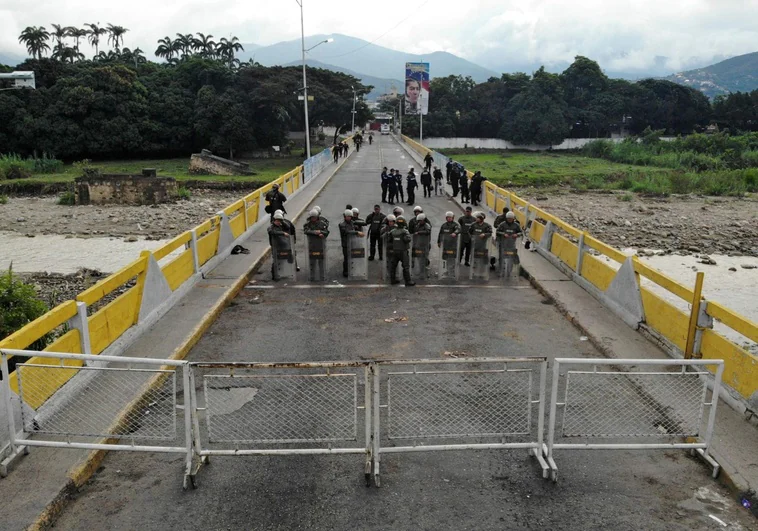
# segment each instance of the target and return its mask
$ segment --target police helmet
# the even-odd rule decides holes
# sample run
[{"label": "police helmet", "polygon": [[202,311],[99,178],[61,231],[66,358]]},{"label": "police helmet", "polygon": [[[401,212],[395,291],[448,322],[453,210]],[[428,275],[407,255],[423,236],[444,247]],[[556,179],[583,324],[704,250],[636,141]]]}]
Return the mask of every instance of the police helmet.
[{"label": "police helmet", "polygon": [[479,219],[485,219],[486,216],[485,213],[480,211],[481,212],[477,212],[475,217]]},{"label": "police helmet", "polygon": [[388,222],[396,222],[396,216],[391,214],[389,215],[386,218]]},{"label": "police helmet", "polygon": [[515,219],[515,215],[512,211],[508,211],[510,212],[506,213],[506,219],[511,220]]},{"label": "police helmet", "polygon": [[275,209],[274,215],[279,214],[283,215],[284,214],[283,210],[279,209],[277,209],[276,211]]},{"label": "police helmet", "polygon": [[314,206],[313,210],[317,211],[317,215],[320,215],[322,210],[320,206]]},{"label": "police helmet", "polygon": [[309,217],[319,217],[319,212],[314,207],[309,213]]},{"label": "police helmet", "polygon": [[283,220],[283,214],[279,212],[278,212],[274,214],[274,220]]},{"label": "police helmet", "polygon": [[395,207],[393,210],[393,212],[396,216],[401,215],[405,212],[404,211],[401,207]]},{"label": "police helmet", "polygon": [[416,213],[423,212],[423,208],[422,207],[417,205],[417,206],[414,207],[413,212]]},{"label": "police helmet", "polygon": [[452,211],[448,211],[445,213],[445,217],[447,218],[450,217],[454,217],[454,213]]},{"label": "police helmet", "polygon": [[404,222],[406,221],[404,216],[400,215],[396,217],[396,221],[400,222],[400,221]]},{"label": "police helmet", "polygon": [[359,209],[357,208],[352,208],[352,211],[353,215],[357,217],[359,214]]},{"label": "police helmet", "polygon": [[417,221],[425,221],[426,219],[426,215],[422,213],[421,213],[416,216]]},{"label": "police helmet", "polygon": [[353,217],[353,211],[351,210],[345,210],[343,214],[345,218],[346,217]]}]

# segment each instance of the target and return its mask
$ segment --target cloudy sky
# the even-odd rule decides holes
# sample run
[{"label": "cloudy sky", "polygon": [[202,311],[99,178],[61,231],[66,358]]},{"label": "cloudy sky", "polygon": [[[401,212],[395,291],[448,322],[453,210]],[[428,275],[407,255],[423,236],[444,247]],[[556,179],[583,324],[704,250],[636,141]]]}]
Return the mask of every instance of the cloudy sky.
[{"label": "cloudy sky", "polygon": [[[605,70],[618,72],[648,70],[656,66],[672,72],[699,66],[731,56],[758,51],[758,0],[414,0],[305,0],[305,34],[341,33],[369,40],[386,47],[420,54],[440,50],[451,52],[495,70],[509,70],[509,65],[569,63],[579,53],[599,61]],[[25,26],[59,24],[80,26],[86,22],[112,23],[130,28],[124,45],[153,52],[157,38],[177,33],[200,32],[213,34],[217,38],[234,34],[242,41],[266,45],[300,36],[299,7],[294,0],[174,0],[167,2],[144,0],[117,2],[110,0],[0,0],[0,51],[20,55],[26,53],[16,39]]]}]

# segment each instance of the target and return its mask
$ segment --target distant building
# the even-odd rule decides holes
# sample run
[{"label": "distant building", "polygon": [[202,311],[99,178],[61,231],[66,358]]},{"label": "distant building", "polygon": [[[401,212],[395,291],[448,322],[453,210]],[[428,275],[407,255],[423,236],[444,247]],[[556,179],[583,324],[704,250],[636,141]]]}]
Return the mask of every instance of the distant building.
[{"label": "distant building", "polygon": [[10,88],[20,89],[23,88],[27,88],[36,89],[35,76],[34,71],[16,71],[9,73],[0,73],[0,80],[5,80],[11,82]]}]

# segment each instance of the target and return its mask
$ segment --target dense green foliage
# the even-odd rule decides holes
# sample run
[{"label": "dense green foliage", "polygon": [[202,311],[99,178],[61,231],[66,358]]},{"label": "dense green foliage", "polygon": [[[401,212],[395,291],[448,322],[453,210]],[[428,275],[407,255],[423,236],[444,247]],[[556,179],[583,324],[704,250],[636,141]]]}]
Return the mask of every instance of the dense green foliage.
[{"label": "dense green foliage", "polygon": [[[39,299],[34,287],[24,282],[10,270],[0,276],[0,338],[4,338],[49,311],[47,305]],[[49,337],[43,337],[28,348],[35,350],[42,350],[49,341]]]},{"label": "dense green foliage", "polygon": [[[608,78],[595,61],[579,56],[562,74],[552,74],[540,69],[531,76],[523,73],[508,74],[477,84],[470,78],[451,76],[432,79],[429,115],[424,117],[424,136],[500,138],[519,144],[555,144],[568,137],[606,137],[615,132],[625,131],[636,135],[648,128],[670,135],[688,134],[704,130],[713,122],[732,131],[758,130],[758,91],[751,94],[736,94],[716,99],[712,106],[706,96],[697,90],[664,80],[648,79],[636,82]],[[405,134],[418,135],[419,122],[417,117],[407,116],[402,120]],[[392,110],[390,102],[379,110]]]},{"label": "dense green foliage", "polygon": [[[240,152],[287,144],[287,131],[303,129],[303,104],[297,99],[303,85],[300,68],[265,68],[252,61],[242,64],[234,55],[243,49],[236,36],[214,42],[212,34],[184,34],[160,39],[155,53],[167,61],[165,65],[149,62],[139,48],[122,47],[127,28],[110,24],[106,27],[90,24],[84,29],[54,25],[49,33],[45,27],[27,27],[19,38],[32,57],[14,69],[35,71],[37,90],[0,91],[0,145],[4,152],[30,156],[44,151],[69,160],[85,157],[96,159],[185,154],[205,148],[233,157]],[[309,95],[315,98],[309,106],[311,124],[341,126],[351,121],[353,85],[358,95],[356,121],[363,124],[372,115],[362,98],[371,90],[352,76],[321,69],[309,69]],[[36,167],[15,172],[55,173],[54,162],[39,168],[50,157],[44,156]],[[85,38],[95,51],[93,60],[87,61],[79,47]],[[104,41],[113,48],[107,52],[100,48]]]}]

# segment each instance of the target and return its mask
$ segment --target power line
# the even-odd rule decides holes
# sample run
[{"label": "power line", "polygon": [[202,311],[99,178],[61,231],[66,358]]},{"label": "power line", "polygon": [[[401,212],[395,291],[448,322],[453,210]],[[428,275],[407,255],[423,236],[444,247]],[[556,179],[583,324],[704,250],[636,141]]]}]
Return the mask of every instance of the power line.
[{"label": "power line", "polygon": [[401,25],[415,14],[431,0],[425,0],[416,10],[412,12],[406,17],[399,22],[394,26],[373,40],[351,51],[341,54],[331,56],[321,57],[321,59],[327,59],[336,58],[348,55],[356,52],[376,42]]}]

